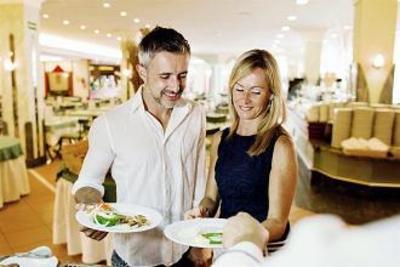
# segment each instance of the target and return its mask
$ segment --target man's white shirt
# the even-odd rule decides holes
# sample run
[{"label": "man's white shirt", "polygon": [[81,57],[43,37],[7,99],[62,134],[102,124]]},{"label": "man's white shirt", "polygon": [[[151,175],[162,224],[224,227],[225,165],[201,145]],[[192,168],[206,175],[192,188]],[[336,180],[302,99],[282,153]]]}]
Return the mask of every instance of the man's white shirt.
[{"label": "man's white shirt", "polygon": [[162,232],[166,225],[182,219],[185,211],[197,206],[204,194],[206,181],[205,174],[205,115],[200,105],[182,98],[173,109],[165,132],[159,121],[146,111],[143,102],[141,88],[135,96],[122,105],[106,113],[94,121],[89,134],[89,149],[85,159],[78,179],[73,187],[73,194],[81,187],[92,187],[104,194],[102,183],[109,168],[116,183],[117,195],[117,202],[141,205],[158,210],[164,218],[161,225],[155,229],[143,233],[127,234],[114,234],[113,239],[114,250],[131,266],[152,266],[162,264],[166,265],[176,262],[181,256],[186,248],[175,244],[165,238]]}]

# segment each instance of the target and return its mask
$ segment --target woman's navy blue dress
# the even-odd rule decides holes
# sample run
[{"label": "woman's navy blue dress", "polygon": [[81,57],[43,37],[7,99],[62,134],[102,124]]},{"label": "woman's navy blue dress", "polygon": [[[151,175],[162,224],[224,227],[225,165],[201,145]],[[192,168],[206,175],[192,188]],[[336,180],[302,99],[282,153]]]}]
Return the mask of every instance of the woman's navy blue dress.
[{"label": "woman's navy blue dress", "polygon": [[[229,128],[223,130],[220,143],[218,149],[218,157],[215,169],[215,177],[221,202],[221,209],[220,218],[227,218],[235,215],[241,211],[247,212],[260,222],[264,221],[267,217],[268,213],[269,201],[268,193],[269,185],[269,176],[271,169],[272,160],[275,143],[279,136],[275,134],[269,145],[265,151],[259,155],[251,157],[246,153],[254,142],[257,136],[240,136],[235,133],[228,139]],[[286,237],[287,233],[285,233],[282,238]],[[286,232],[290,230],[288,225]]]}]

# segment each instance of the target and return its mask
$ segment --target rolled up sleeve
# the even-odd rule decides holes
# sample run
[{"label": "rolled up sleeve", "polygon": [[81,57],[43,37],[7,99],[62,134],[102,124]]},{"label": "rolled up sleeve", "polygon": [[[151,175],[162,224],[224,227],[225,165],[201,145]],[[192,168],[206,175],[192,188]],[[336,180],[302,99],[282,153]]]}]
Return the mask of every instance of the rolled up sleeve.
[{"label": "rolled up sleeve", "polygon": [[107,173],[115,157],[110,133],[107,122],[107,118],[105,116],[101,116],[94,121],[89,132],[89,148],[84,160],[79,176],[72,189],[72,193],[75,194],[80,188],[89,187],[96,189],[104,196],[104,189],[102,184]]}]

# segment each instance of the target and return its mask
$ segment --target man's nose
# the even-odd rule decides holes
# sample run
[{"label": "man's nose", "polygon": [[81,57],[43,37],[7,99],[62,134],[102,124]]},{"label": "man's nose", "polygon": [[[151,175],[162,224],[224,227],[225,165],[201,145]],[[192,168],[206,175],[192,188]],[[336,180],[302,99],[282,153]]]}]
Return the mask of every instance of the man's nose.
[{"label": "man's nose", "polygon": [[178,92],[180,89],[180,82],[178,78],[176,77],[171,77],[169,86],[171,87],[169,88],[175,92]]}]

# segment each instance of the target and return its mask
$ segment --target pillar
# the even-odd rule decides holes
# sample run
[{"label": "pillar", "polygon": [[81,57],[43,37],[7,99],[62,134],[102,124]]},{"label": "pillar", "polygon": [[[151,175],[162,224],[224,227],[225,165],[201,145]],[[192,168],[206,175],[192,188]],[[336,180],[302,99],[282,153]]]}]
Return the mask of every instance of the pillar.
[{"label": "pillar", "polygon": [[20,139],[22,147],[28,160],[32,160],[44,155],[43,132],[43,114],[44,106],[43,71],[40,66],[39,57],[40,51],[39,49],[38,38],[40,26],[40,8],[43,0],[0,0],[0,57],[2,60],[0,68],[0,91],[2,96],[3,120],[7,123],[8,129],[8,135],[17,137]]},{"label": "pillar", "polygon": [[[365,75],[368,89],[369,102],[374,103],[379,102],[380,97],[385,81],[391,73],[393,65],[393,55],[396,26],[397,0],[353,0],[354,8],[354,29],[353,60],[360,65]],[[381,67],[373,67],[373,61],[375,58],[380,57],[379,55],[383,56],[385,64]]]}]

